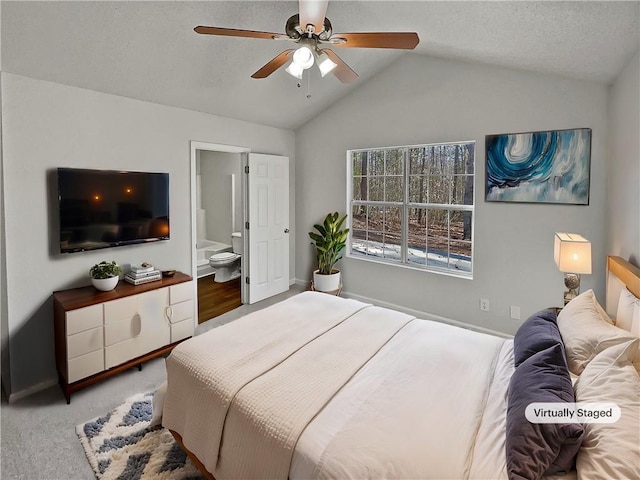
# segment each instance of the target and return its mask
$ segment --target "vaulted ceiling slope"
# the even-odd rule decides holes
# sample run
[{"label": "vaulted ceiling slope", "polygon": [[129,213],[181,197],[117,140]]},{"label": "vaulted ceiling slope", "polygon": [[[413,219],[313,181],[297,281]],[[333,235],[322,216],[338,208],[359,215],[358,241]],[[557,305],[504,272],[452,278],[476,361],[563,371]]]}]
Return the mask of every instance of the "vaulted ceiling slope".
[{"label": "vaulted ceiling slope", "polygon": [[298,3],[261,1],[157,2],[121,1],[1,2],[1,70],[35,78],[276,127],[296,129],[387,66],[401,55],[429,55],[535,71],[603,83],[611,83],[640,46],[639,2],[557,2],[359,1],[355,2],[332,0],[326,15],[332,21],[334,32],[417,31],[421,42],[412,53],[378,49],[341,49],[340,55],[361,77],[353,84],[345,85],[332,76],[321,79],[317,72],[299,82],[281,69],[266,79],[256,80],[249,76],[284,48],[279,41],[197,35],[192,29],[199,24],[283,33],[287,18],[298,11]]}]

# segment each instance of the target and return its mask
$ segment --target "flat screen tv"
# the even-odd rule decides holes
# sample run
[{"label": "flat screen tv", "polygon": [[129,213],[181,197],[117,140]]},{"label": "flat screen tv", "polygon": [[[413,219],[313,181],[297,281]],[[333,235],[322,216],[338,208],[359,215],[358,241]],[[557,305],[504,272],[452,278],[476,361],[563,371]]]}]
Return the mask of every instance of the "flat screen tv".
[{"label": "flat screen tv", "polygon": [[157,241],[169,239],[170,234],[169,211],[169,173],[160,173],[59,168],[57,172],[59,211],[60,253],[68,253]]}]

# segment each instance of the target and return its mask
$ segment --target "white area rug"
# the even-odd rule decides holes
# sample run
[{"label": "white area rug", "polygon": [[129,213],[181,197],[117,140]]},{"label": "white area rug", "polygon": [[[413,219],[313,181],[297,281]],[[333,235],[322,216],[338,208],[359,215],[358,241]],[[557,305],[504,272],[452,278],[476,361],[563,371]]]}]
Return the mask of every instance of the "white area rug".
[{"label": "white area rug", "polygon": [[177,480],[199,480],[203,478],[198,470],[174,439],[170,432],[161,426],[149,427],[152,416],[152,393],[134,395],[113,411],[103,416],[77,426],[76,430],[89,461],[98,479],[103,480],[136,480],[140,479]]}]

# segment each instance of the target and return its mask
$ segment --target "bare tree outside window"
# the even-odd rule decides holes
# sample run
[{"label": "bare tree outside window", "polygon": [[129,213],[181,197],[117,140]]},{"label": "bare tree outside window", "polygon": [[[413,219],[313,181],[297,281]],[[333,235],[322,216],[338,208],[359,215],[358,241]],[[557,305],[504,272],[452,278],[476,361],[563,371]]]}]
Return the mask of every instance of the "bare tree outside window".
[{"label": "bare tree outside window", "polygon": [[350,174],[351,231],[349,242],[349,255],[435,271],[443,271],[469,277],[472,273],[475,142],[461,142],[349,151],[351,169]]}]

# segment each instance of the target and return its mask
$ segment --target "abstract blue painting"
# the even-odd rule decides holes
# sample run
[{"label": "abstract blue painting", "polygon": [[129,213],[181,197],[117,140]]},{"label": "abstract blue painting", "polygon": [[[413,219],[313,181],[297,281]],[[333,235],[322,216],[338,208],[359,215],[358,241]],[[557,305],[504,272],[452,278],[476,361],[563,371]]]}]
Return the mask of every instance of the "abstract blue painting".
[{"label": "abstract blue painting", "polygon": [[533,203],[551,203],[585,205],[589,205],[591,139],[591,128],[494,135],[486,135],[486,201],[497,201]]}]

